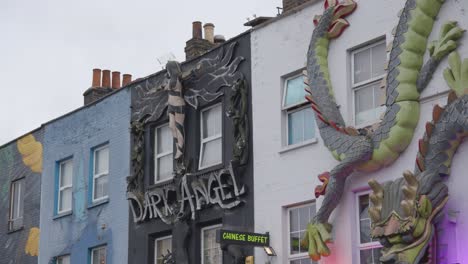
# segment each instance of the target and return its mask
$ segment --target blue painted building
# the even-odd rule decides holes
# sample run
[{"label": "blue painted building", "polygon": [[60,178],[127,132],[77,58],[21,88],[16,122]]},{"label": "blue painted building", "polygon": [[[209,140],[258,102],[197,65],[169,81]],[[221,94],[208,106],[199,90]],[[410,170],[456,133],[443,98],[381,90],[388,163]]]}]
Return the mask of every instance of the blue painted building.
[{"label": "blue painted building", "polygon": [[44,125],[44,153],[40,220],[40,245],[39,264],[90,263],[128,263],[128,203],[126,199],[126,178],[129,174],[130,146],[129,124],[130,120],[130,94],[128,89],[122,88],[111,95],[90,103],[79,109]]}]

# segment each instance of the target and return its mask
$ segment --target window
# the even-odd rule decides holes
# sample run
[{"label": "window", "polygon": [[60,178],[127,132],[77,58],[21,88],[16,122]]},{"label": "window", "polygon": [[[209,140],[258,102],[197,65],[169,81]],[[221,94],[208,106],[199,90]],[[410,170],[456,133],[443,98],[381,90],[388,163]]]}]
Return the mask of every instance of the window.
[{"label": "window", "polygon": [[300,206],[288,208],[288,232],[289,236],[288,243],[289,252],[288,257],[289,264],[314,264],[318,263],[311,260],[308,255],[308,249],[301,247],[300,243],[305,234],[307,228],[307,224],[312,220],[316,213],[315,203],[309,203]]},{"label": "window", "polygon": [[358,211],[357,215],[359,227],[359,235],[358,233],[359,241],[359,249],[360,253],[359,256],[361,264],[375,264],[379,263],[381,245],[378,241],[373,240],[371,237],[371,220],[368,213],[369,203],[369,193],[358,195],[357,200],[358,206],[357,204]]},{"label": "window", "polygon": [[301,143],[315,138],[315,119],[313,111],[305,99],[305,91],[304,76],[300,74],[285,80],[282,108],[287,120],[286,133],[286,145],[292,145]]},{"label": "window", "polygon": [[155,144],[154,149],[154,174],[155,176],[154,181],[156,182],[171,178],[173,170],[173,139],[171,131],[168,124],[155,128],[154,139]]},{"label": "window", "polygon": [[202,236],[201,251],[202,249],[202,264],[222,264],[222,253],[221,249],[220,244],[216,242],[216,234],[217,230],[221,229],[221,225],[214,226],[206,227],[201,230]]},{"label": "window", "polygon": [[155,240],[155,263],[158,264],[163,264],[163,256],[167,255],[170,252],[172,252],[172,236],[166,236],[168,237],[159,238]]},{"label": "window", "polygon": [[66,212],[71,211],[72,207],[72,188],[73,166],[72,159],[68,159],[59,163],[58,187],[58,202],[57,213],[60,214]]},{"label": "window", "polygon": [[95,248],[91,250],[91,264],[106,264],[106,247],[104,246],[96,248]]},{"label": "window", "polygon": [[70,255],[65,255],[57,257],[56,264],[70,264]]},{"label": "window", "polygon": [[108,188],[109,166],[109,146],[105,145],[94,149],[93,154],[93,171],[92,194],[93,192],[92,201],[94,202],[102,200],[108,197]]},{"label": "window", "polygon": [[354,117],[356,126],[367,126],[378,120],[380,116],[384,111],[385,107],[380,105],[381,98],[384,96],[384,91],[379,87],[384,76],[385,72],[384,66],[387,59],[386,56],[386,46],[385,41],[380,41],[378,42],[352,52],[352,61],[351,65],[352,71],[351,75],[354,98]]},{"label": "window", "polygon": [[201,115],[201,148],[200,153],[199,168],[201,169],[205,168],[222,163],[222,106],[223,105],[219,104],[212,107],[202,110]]},{"label": "window", "polygon": [[10,202],[9,226],[9,230],[15,230],[21,228],[23,225],[23,216],[24,194],[24,177],[23,179],[17,180],[11,183]]}]

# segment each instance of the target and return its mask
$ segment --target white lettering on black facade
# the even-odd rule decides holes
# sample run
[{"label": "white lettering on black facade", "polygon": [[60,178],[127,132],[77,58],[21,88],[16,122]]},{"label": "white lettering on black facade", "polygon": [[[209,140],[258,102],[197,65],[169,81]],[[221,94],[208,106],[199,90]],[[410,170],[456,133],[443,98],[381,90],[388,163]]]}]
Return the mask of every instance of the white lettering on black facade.
[{"label": "white lettering on black facade", "polygon": [[165,224],[171,224],[185,216],[187,210],[193,220],[196,216],[196,212],[211,205],[217,205],[224,209],[230,209],[239,205],[243,202],[240,197],[246,192],[244,186],[239,187],[231,165],[228,169],[224,169],[204,175],[195,175],[187,174],[182,177],[179,184],[174,184],[149,190],[144,193],[144,197],[140,199],[132,192],[127,193],[127,196],[133,216],[134,222],[138,223],[147,220],[160,218]]}]

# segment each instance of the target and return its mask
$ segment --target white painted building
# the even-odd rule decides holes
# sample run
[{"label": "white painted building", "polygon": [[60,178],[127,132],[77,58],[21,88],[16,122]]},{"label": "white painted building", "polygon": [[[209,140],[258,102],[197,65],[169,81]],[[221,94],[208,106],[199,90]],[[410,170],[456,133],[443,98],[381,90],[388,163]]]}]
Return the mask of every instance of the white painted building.
[{"label": "white painted building", "polygon": [[[306,223],[320,206],[323,198],[314,199],[314,187],[319,184],[317,174],[330,170],[338,163],[324,146],[311,116],[313,111],[301,102],[302,94],[301,77],[295,79],[305,67],[307,50],[314,26],[313,17],[323,13],[323,1],[312,1],[254,28],[251,35],[252,59],[252,90],[255,208],[255,232],[270,232],[272,246],[278,255],[269,259],[261,248],[256,249],[255,262],[262,264],[268,261],[275,264],[290,264],[309,263],[306,253],[290,243],[292,237],[302,237]],[[358,9],[345,19],[351,24],[338,39],[332,41],[329,52],[329,65],[336,98],[347,124],[361,126],[376,123],[379,110],[367,111],[384,102],[381,89],[369,88],[373,82],[379,83],[386,58],[385,47],[394,40],[391,32],[398,22],[397,14],[404,6],[406,0],[357,0]],[[332,217],[334,242],[331,246],[333,255],[320,263],[370,263],[372,249],[380,247],[378,243],[366,241],[370,221],[358,211],[365,210],[365,202],[359,203],[360,196],[366,194],[368,180],[374,178],[381,182],[401,177],[403,170],[413,169],[417,151],[417,142],[423,135],[424,124],[432,119],[432,108],[437,103],[445,105],[448,88],[441,74],[448,65],[446,57],[440,65],[427,89],[423,92],[420,121],[410,146],[391,166],[374,173],[364,173],[350,177],[340,204]],[[467,195],[468,177],[462,167],[468,156],[468,144],[464,143],[459,149],[453,162],[451,175],[448,181],[451,196],[445,211],[458,212],[457,222],[450,224],[445,232],[444,237],[457,237],[448,244],[444,263],[464,263],[463,251],[468,243],[468,208]],[[467,0],[447,0],[440,12],[430,39],[438,37],[440,26],[448,20],[458,21],[462,28],[468,29],[468,9]],[[466,34],[460,41],[458,50],[463,58],[468,58],[468,38]],[[363,63],[359,71],[353,69],[354,58]],[[373,76],[364,76],[367,68],[373,68]],[[360,201],[368,201],[364,195]],[[373,61],[367,57],[371,52]],[[359,103],[359,98],[367,98]]]}]

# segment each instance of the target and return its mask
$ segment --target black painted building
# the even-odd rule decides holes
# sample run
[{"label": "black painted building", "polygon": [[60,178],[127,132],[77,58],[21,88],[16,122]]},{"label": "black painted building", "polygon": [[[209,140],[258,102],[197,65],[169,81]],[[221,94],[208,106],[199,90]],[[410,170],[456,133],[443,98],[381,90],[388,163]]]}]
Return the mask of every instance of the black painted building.
[{"label": "black painted building", "polygon": [[211,51],[183,63],[168,62],[165,70],[132,83],[132,148],[131,158],[132,174],[128,179],[128,197],[130,209],[129,263],[204,263],[244,263],[245,257],[253,255],[253,248],[221,244],[216,243],[216,230],[223,229],[254,232],[253,199],[253,169],[252,150],[249,143],[251,139],[250,85],[251,81],[250,34],[246,32],[226,42],[213,43]]}]

